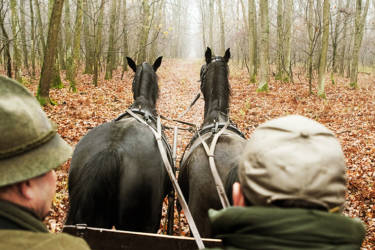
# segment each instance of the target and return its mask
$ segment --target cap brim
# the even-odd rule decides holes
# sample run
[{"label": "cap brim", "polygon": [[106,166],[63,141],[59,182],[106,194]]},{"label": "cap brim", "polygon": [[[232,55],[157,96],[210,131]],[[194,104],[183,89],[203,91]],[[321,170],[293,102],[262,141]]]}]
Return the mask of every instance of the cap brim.
[{"label": "cap brim", "polygon": [[72,149],[57,133],[50,141],[37,148],[22,154],[9,158],[0,160],[0,187],[12,184],[33,178],[43,174],[58,167],[70,158],[72,154]]}]

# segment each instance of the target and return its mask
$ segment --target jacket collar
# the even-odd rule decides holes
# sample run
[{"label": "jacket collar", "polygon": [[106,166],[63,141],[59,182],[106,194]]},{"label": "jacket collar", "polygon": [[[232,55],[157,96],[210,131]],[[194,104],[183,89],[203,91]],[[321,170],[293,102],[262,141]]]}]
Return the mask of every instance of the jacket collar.
[{"label": "jacket collar", "polygon": [[365,236],[365,230],[363,224],[358,220],[341,215],[322,211],[307,209],[284,208],[268,207],[231,207],[218,211],[210,210],[209,213],[213,232],[216,238],[221,238],[225,247],[234,247],[240,249],[359,249]]},{"label": "jacket collar", "polygon": [[0,229],[17,229],[30,231],[37,232],[48,232],[47,228],[37,216],[33,212],[26,208],[4,200],[0,200],[0,219],[3,223],[0,222]]}]

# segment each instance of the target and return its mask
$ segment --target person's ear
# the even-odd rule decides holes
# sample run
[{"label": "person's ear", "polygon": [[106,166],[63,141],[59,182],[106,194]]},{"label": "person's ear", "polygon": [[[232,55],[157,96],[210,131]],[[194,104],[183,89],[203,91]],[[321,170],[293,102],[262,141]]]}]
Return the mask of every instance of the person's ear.
[{"label": "person's ear", "polygon": [[31,181],[29,179],[18,184],[17,186],[19,194],[21,195],[23,199],[29,200],[33,199],[34,195],[34,194]]},{"label": "person's ear", "polygon": [[245,207],[245,200],[244,195],[243,195],[241,186],[239,182],[236,182],[233,184],[232,191],[233,205],[236,206],[240,206]]}]

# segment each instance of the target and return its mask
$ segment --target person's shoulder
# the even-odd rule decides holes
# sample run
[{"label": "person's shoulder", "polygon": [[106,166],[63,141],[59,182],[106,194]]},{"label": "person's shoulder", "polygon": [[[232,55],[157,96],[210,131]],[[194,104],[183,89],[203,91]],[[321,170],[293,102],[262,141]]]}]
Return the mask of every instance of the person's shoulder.
[{"label": "person's shoulder", "polygon": [[76,237],[63,233],[43,233],[26,231],[16,230],[0,230],[0,249],[16,250],[23,249],[29,249],[31,250],[36,249],[41,250],[46,249],[65,250],[69,249],[76,250],[86,250],[91,249],[84,240],[78,237]]}]

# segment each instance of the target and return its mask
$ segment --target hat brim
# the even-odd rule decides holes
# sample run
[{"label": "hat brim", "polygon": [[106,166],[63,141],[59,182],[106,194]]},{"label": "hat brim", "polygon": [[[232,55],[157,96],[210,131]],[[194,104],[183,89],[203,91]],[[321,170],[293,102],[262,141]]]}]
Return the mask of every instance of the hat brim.
[{"label": "hat brim", "polygon": [[13,157],[0,160],[0,187],[16,183],[33,178],[48,172],[58,167],[70,158],[72,154],[72,149],[57,133],[51,140],[35,149]]}]

